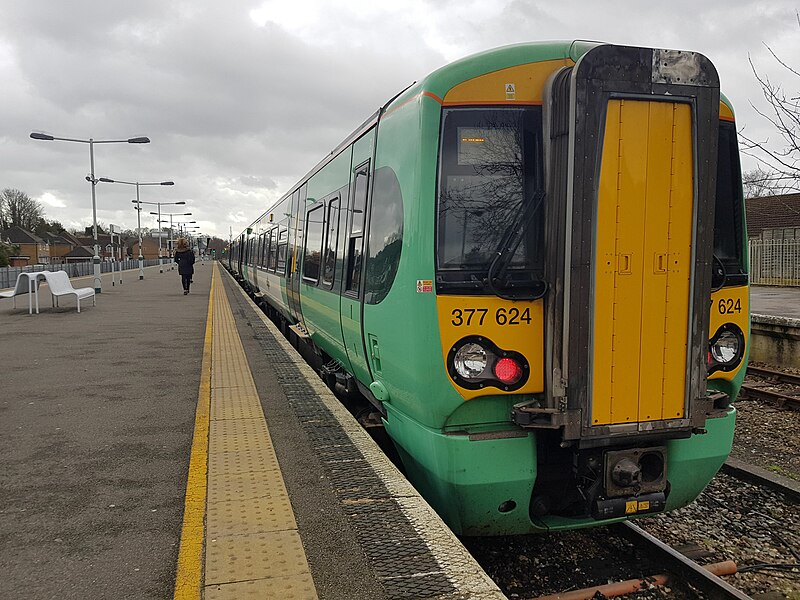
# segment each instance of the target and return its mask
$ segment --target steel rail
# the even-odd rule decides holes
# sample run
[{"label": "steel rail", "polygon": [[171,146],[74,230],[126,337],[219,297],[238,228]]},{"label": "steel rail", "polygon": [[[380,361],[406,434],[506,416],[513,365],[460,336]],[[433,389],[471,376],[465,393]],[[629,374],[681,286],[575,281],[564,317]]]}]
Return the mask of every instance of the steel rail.
[{"label": "steel rail", "polygon": [[709,600],[752,600],[750,596],[732,586],[665,543],[658,539],[630,521],[626,521],[613,526],[623,536],[637,546],[644,549],[649,553],[657,555],[663,562],[664,568],[678,576],[705,594]]},{"label": "steel rail", "polygon": [[800,408],[800,397],[792,396],[757,387],[750,385],[742,384],[741,391],[745,395],[754,398],[774,402],[781,406],[787,405],[792,408]]},{"label": "steel rail", "polygon": [[747,366],[747,374],[763,378],[774,379],[782,382],[800,386],[800,375],[761,367]]}]

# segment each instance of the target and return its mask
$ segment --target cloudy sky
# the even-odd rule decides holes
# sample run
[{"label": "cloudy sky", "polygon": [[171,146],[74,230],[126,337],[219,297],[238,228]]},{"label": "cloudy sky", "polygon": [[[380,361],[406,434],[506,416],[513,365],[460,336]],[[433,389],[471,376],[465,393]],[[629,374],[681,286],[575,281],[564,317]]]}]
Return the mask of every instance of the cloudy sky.
[{"label": "cloudy sky", "polygon": [[[186,207],[163,207],[163,211],[190,212],[205,233],[225,237],[239,232],[388,98],[445,63],[485,49],[522,41],[576,38],[704,52],[717,65],[724,91],[736,106],[739,127],[758,139],[775,137],[748,104],[764,105],[747,57],[765,74],[795,93],[799,83],[778,66],[764,45],[800,67],[800,37],[795,4],[784,0],[676,0],[666,3],[629,1],[459,0],[408,0],[390,3],[379,0],[186,0],[0,0],[0,188],[17,188],[43,203],[47,217],[78,228],[91,224],[88,145],[30,140],[31,131],[44,131],[59,137],[111,139],[148,135],[152,144],[110,144],[95,146],[95,176],[130,181],[175,181],[175,187],[141,187],[143,202],[187,202]],[[133,186],[97,184],[98,221],[136,228]],[[142,226],[155,227],[155,218],[144,212]],[[756,165],[745,158],[745,169]]]}]

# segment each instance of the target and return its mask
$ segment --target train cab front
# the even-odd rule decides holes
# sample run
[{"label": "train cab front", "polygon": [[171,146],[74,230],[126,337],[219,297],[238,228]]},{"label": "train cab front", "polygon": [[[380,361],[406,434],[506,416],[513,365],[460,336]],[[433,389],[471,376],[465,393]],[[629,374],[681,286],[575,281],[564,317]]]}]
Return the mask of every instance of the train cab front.
[{"label": "train cab front", "polygon": [[[462,485],[459,508],[436,506],[444,514],[457,511],[461,533],[499,533],[541,529],[569,528],[677,508],[691,502],[709,482],[731,450],[735,412],[731,406],[743,376],[749,330],[749,314],[740,171],[731,111],[721,100],[716,69],[697,53],[601,45],[588,49],[572,63],[528,65],[529,73],[546,68],[540,95],[525,105],[506,103],[446,102],[442,114],[437,203],[437,307],[443,359],[452,386],[466,402],[447,422],[451,432],[468,431],[472,442],[487,441],[483,452],[462,447],[453,464],[469,462],[487,471],[482,481]],[[503,526],[503,509],[526,511],[525,518]],[[505,484],[496,484],[492,470],[508,475]]]}]

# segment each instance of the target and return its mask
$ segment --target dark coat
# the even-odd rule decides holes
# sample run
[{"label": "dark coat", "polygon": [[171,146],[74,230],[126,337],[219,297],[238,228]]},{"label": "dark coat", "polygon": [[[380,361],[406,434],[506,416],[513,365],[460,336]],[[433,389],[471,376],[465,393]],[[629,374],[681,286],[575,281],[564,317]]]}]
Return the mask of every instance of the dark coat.
[{"label": "dark coat", "polygon": [[190,249],[185,249],[187,250],[176,251],[174,257],[175,261],[178,265],[178,272],[182,275],[191,275],[194,273],[194,269],[193,265],[195,261],[195,257],[194,252]]}]

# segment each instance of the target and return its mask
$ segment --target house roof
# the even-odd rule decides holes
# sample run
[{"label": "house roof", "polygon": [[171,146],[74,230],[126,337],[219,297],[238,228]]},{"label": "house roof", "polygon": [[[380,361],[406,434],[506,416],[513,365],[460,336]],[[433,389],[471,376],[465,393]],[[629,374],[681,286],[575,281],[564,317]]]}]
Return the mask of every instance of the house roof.
[{"label": "house roof", "polygon": [[76,236],[66,231],[64,231],[59,235],[63,238],[69,243],[73,245],[80,245],[80,241],[78,240]]},{"label": "house roof", "polygon": [[66,258],[79,258],[88,257],[90,258],[94,256],[93,249],[87,246],[77,246],[72,250],[68,253],[63,256]]},{"label": "house roof", "polygon": [[800,227],[800,193],[771,196],[747,199],[745,204],[748,234],[749,237],[755,237],[760,235],[762,231],[769,229],[779,229],[795,227]]},{"label": "house roof", "polygon": [[0,232],[0,237],[4,240],[9,240],[14,244],[34,244],[43,243],[42,239],[31,232],[18,226],[15,226]]},{"label": "house roof", "polygon": [[52,232],[44,232],[41,237],[46,241],[52,245],[56,244],[63,245],[68,245],[72,246],[77,245],[67,239],[61,234],[56,234]]}]

